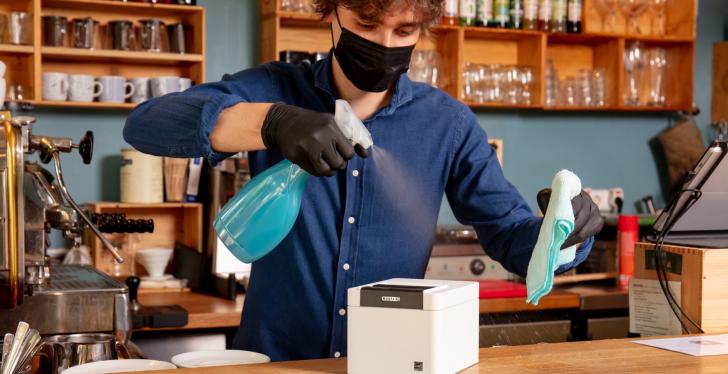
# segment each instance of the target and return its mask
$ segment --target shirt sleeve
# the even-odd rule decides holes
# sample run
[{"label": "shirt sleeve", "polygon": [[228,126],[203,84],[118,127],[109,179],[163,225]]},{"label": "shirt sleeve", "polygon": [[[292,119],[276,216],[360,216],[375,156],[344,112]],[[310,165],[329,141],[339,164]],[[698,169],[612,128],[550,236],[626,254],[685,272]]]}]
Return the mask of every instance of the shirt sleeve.
[{"label": "shirt sleeve", "polygon": [[[542,218],[535,216],[519,192],[504,176],[494,150],[489,146],[487,134],[479,125],[475,116],[465,107],[455,130],[451,171],[446,188],[446,195],[456,217],[461,224],[474,226],[482,246],[490,257],[499,262],[509,271],[525,277],[533,249],[537,240]],[[589,239],[578,251],[574,262],[561,266],[556,272],[563,272],[570,269],[584,261],[588,255],[593,239]]]},{"label": "shirt sleeve", "polygon": [[127,119],[123,132],[124,139],[135,148],[142,152],[159,156],[182,157],[204,157],[214,165],[233,154],[217,152],[210,145],[209,136],[223,110],[241,102],[272,102],[276,84],[268,68],[265,65],[242,71],[233,75],[225,75],[221,81],[197,85],[183,92],[170,94],[149,100],[136,107]]}]

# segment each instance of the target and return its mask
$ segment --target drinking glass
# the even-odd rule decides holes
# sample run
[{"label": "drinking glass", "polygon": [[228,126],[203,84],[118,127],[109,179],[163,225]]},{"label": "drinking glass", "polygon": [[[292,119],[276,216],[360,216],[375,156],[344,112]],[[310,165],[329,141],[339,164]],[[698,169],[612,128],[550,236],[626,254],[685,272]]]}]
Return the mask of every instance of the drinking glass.
[{"label": "drinking glass", "polygon": [[666,19],[667,7],[670,0],[650,0],[650,13],[653,15],[650,17],[651,25],[651,34],[656,35],[666,35]]},{"label": "drinking glass", "polygon": [[638,21],[638,17],[642,15],[648,8],[649,0],[621,0],[621,5],[622,11],[625,17],[628,21],[627,33],[634,34],[641,34],[642,32],[639,26]]},{"label": "drinking glass", "polygon": [[591,79],[593,100],[592,101],[594,106],[598,106],[601,107],[606,106],[607,87],[606,74],[606,70],[603,68],[597,68],[591,71]]},{"label": "drinking glass", "polygon": [[577,86],[578,96],[579,100],[578,105],[588,107],[593,105],[592,82],[592,74],[591,70],[587,69],[580,69],[578,73],[577,80]]},{"label": "drinking glass", "polygon": [[545,88],[544,86],[545,94],[545,106],[554,106],[558,105],[560,95],[559,91],[559,87],[558,72],[554,66],[553,61],[549,59],[547,62],[545,72]]},{"label": "drinking glass", "polygon": [[530,105],[532,102],[532,94],[533,72],[530,67],[520,67],[519,70],[519,78],[520,87],[519,91],[518,104],[526,105]]},{"label": "drinking glass", "polygon": [[639,106],[641,100],[640,83],[645,64],[645,59],[643,46],[640,42],[634,41],[626,49],[624,58],[625,72],[625,85],[624,100],[626,105],[631,106]]},{"label": "drinking glass", "polygon": [[647,87],[649,94],[647,105],[652,106],[665,106],[666,102],[665,92],[664,88],[665,80],[664,78],[667,65],[667,54],[665,48],[654,48],[647,51],[648,76]]},{"label": "drinking glass", "polygon": [[506,84],[505,67],[495,64],[491,66],[492,92],[491,94],[493,103],[494,102],[500,103],[505,101],[506,93]]},{"label": "drinking glass", "polygon": [[577,81],[575,77],[570,76],[563,81],[561,85],[562,101],[562,105],[571,107],[576,106],[580,103],[580,98],[578,94]]},{"label": "drinking glass", "polygon": [[616,32],[616,16],[619,6],[619,0],[594,0],[593,4],[595,8],[599,14],[601,19],[601,32],[609,32],[613,33]]},{"label": "drinking glass", "polygon": [[520,84],[519,71],[518,67],[514,66],[506,66],[505,69],[505,78],[506,84],[505,95],[506,102],[510,104],[517,104],[519,101],[519,92]]}]

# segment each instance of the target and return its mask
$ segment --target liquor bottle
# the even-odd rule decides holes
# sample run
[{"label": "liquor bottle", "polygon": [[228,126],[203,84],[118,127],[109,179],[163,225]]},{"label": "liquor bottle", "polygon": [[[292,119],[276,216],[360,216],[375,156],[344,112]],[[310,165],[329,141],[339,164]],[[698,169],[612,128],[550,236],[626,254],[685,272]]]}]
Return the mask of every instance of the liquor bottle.
[{"label": "liquor bottle", "polygon": [[567,32],[572,33],[582,33],[582,0],[568,0],[567,23]]},{"label": "liquor bottle", "polygon": [[538,0],[524,0],[523,7],[524,5],[524,12],[523,29],[530,30],[538,30]]},{"label": "liquor bottle", "polygon": [[524,15],[523,6],[523,0],[510,0],[510,17],[509,28],[514,29],[521,29],[523,26],[523,19]]},{"label": "liquor bottle", "polygon": [[566,32],[567,8],[567,0],[553,0],[552,7],[551,32],[558,33],[562,33]]},{"label": "liquor bottle", "polygon": [[445,0],[445,6],[444,11],[442,19],[442,24],[447,25],[458,25],[458,4],[459,0]]},{"label": "liquor bottle", "polygon": [[491,27],[493,22],[493,0],[477,0],[476,13],[476,26],[487,27]]},{"label": "liquor bottle", "polygon": [[494,18],[493,27],[500,28],[504,28],[508,27],[510,16],[509,14],[510,8],[509,0],[494,0]]},{"label": "liquor bottle", "polygon": [[475,26],[476,14],[476,0],[460,0],[459,5],[459,24],[462,26]]},{"label": "liquor bottle", "polygon": [[543,31],[547,32],[551,31],[552,6],[552,0],[539,0],[538,23],[538,28]]}]

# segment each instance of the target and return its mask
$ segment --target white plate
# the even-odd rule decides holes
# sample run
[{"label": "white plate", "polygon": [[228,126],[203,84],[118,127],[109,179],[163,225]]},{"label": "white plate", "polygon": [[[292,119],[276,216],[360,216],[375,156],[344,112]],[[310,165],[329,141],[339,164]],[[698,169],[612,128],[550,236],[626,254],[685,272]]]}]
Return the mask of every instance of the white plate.
[{"label": "white plate", "polygon": [[63,371],[64,374],[98,374],[124,372],[161,370],[170,369],[176,369],[176,366],[169,362],[143,359],[129,359],[125,360],[113,360],[94,362],[72,367]]},{"label": "white plate", "polygon": [[216,351],[199,351],[183,353],[172,357],[171,361],[179,367],[184,368],[206,367],[215,366],[250,364],[257,364],[270,362],[270,358],[263,354],[255,352],[240,350],[220,350]]}]

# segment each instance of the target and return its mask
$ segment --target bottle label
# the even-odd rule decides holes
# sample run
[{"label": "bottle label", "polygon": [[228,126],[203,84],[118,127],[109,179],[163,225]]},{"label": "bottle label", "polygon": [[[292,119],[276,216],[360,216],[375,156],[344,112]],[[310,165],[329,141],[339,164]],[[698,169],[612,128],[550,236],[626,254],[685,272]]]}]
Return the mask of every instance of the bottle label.
[{"label": "bottle label", "polygon": [[453,17],[453,18],[458,16],[458,0],[446,0],[445,5],[444,16],[447,17]]},{"label": "bottle label", "polygon": [[493,0],[477,0],[477,19],[485,24],[493,19]]},{"label": "bottle label", "polygon": [[567,13],[567,0],[554,0],[552,8],[552,16],[553,20],[558,21],[565,21]]},{"label": "bottle label", "polygon": [[460,0],[460,8],[459,10],[460,18],[467,19],[474,19],[476,15],[476,0]]},{"label": "bottle label", "polygon": [[580,22],[582,19],[582,5],[581,0],[573,0],[568,2],[568,20],[571,22]]},{"label": "bottle label", "polygon": [[523,9],[521,0],[514,0],[516,1],[512,1],[512,6],[510,10],[510,15],[512,20],[522,20],[524,11]]},{"label": "bottle label", "polygon": [[541,0],[539,6],[539,19],[543,21],[550,21],[551,17],[552,7],[552,0]]},{"label": "bottle label", "polygon": [[509,0],[495,0],[494,5],[495,20],[499,23],[507,23],[509,20],[509,12],[510,8],[509,4]]},{"label": "bottle label", "polygon": [[538,14],[538,0],[525,0],[524,3],[524,18],[530,20],[534,20],[537,18]]}]

